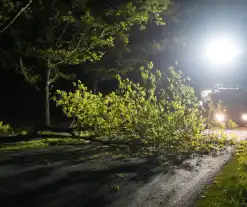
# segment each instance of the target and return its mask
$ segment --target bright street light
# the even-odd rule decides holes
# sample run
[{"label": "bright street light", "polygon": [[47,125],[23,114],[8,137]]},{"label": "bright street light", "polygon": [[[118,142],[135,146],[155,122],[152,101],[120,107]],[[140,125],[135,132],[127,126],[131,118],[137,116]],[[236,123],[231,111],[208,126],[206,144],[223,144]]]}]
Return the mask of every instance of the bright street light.
[{"label": "bright street light", "polygon": [[205,55],[208,60],[212,65],[216,66],[220,66],[230,64],[241,52],[241,50],[239,46],[233,39],[226,37],[218,37],[220,38],[212,39],[206,46],[205,51]]},{"label": "bright street light", "polygon": [[247,121],[247,114],[243,114],[242,116],[242,120],[245,121]]},{"label": "bright street light", "polygon": [[222,113],[217,113],[216,112],[215,117],[218,122],[224,122],[225,120],[225,115]]}]

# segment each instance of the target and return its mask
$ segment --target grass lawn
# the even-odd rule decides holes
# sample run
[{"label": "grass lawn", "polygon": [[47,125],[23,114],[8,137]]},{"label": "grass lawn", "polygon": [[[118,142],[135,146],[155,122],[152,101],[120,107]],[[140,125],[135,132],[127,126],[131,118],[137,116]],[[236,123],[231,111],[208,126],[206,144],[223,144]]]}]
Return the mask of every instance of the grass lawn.
[{"label": "grass lawn", "polygon": [[11,144],[0,145],[0,151],[19,151],[31,149],[40,149],[45,148],[56,145],[60,145],[77,144],[81,144],[85,143],[85,141],[81,139],[65,138],[62,139],[58,138],[43,138],[43,139],[27,141],[19,142]]},{"label": "grass lawn", "polygon": [[246,156],[246,148],[247,144],[246,142],[241,146],[242,152],[237,156],[233,157],[223,169],[216,178],[213,183],[205,188],[201,199],[197,203],[196,207],[247,207],[247,169],[245,160]]},{"label": "grass lawn", "polygon": [[[82,139],[70,138],[70,134],[61,132],[43,131],[42,131],[38,133],[44,135],[48,135],[48,138],[35,139],[35,140],[17,142],[9,144],[0,144],[0,152],[7,151],[5,152],[15,151],[19,151],[33,149],[40,149],[45,148],[56,145],[65,145],[82,144],[86,143],[86,141]],[[26,135],[28,131],[24,128],[14,129],[16,135]],[[11,135],[13,135],[13,133],[9,132],[1,132],[0,136],[1,135],[6,136],[10,136],[9,138],[11,139]],[[66,136],[63,138],[53,138],[53,135],[59,135]],[[89,134],[85,134],[85,136],[87,135]]]}]

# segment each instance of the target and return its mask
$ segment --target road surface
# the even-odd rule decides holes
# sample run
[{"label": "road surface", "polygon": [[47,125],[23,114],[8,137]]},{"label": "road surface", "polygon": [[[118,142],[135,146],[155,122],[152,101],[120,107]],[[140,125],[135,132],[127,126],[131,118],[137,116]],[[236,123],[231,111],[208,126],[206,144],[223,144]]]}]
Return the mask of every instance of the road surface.
[{"label": "road surface", "polygon": [[[230,158],[233,152],[233,148],[228,148],[223,152],[215,156],[203,155],[205,156],[196,156],[183,160],[177,157],[172,159],[167,156],[130,157],[126,158],[110,153],[110,148],[106,147],[91,145],[83,146],[56,146],[41,150],[33,150],[22,152],[0,154],[0,206],[9,207],[23,206],[28,207],[68,207],[85,207],[94,206],[101,207],[105,206],[114,207],[179,207],[194,206],[196,200],[199,198],[203,188],[206,184],[210,183],[214,177]],[[238,140],[247,138],[247,129],[242,129],[226,132],[230,134],[236,134]]]}]

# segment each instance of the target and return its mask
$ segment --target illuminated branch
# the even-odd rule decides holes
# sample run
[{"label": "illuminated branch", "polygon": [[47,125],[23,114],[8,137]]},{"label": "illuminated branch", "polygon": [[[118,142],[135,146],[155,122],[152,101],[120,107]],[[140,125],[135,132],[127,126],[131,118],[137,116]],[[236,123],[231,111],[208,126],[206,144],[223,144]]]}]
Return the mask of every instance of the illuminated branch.
[{"label": "illuminated branch", "polygon": [[9,23],[9,24],[6,25],[0,32],[1,33],[2,33],[8,29],[8,27],[10,27],[19,16],[29,7],[32,2],[32,0],[30,0],[27,5],[20,10],[17,14]]}]

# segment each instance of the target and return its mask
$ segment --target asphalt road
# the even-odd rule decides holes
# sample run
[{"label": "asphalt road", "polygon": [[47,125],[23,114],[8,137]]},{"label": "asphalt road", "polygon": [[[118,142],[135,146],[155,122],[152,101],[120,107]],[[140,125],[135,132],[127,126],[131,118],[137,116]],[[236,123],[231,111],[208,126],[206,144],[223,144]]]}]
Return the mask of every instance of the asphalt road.
[{"label": "asphalt road", "polygon": [[[36,150],[14,153],[0,153],[0,206],[9,207],[23,206],[28,207],[63,207],[67,206],[74,207],[100,206],[119,207],[123,206],[130,207],[179,207],[194,206],[196,200],[200,197],[203,187],[208,184],[231,157],[233,149],[229,148],[216,156],[194,156],[187,160],[171,159],[165,156],[155,157],[151,156],[147,157],[130,157],[126,158],[107,156],[111,149],[107,147],[103,147],[91,145],[83,146],[65,146],[53,147],[42,150]],[[238,130],[228,131],[229,135],[236,134],[238,141],[247,138],[247,128],[242,128]]]},{"label": "asphalt road", "polygon": [[243,127],[233,130],[226,130],[226,133],[231,137],[232,135],[232,137],[237,139],[238,141],[242,140],[247,139],[247,127]]},{"label": "asphalt road", "polygon": [[129,202],[123,201],[122,203],[118,201],[116,202],[115,207],[119,206],[138,207],[192,207],[199,198],[205,185],[209,184],[213,179],[214,177],[231,157],[232,149],[228,149],[217,157],[207,156],[199,157],[195,157],[191,159],[186,161],[183,165],[187,165],[188,169],[181,166],[165,174],[160,174],[155,177],[152,182],[144,186],[136,192],[134,196],[132,194],[131,198],[132,199],[128,198]]}]

